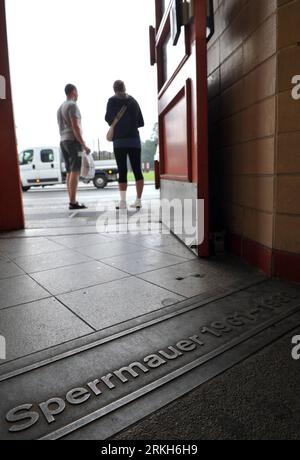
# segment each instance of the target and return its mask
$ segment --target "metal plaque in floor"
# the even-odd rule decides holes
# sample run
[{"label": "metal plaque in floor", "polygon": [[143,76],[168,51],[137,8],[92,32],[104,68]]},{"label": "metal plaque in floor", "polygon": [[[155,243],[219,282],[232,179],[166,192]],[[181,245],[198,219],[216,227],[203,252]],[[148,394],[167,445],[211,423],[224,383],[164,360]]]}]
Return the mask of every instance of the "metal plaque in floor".
[{"label": "metal plaque in floor", "polygon": [[153,322],[146,323],[135,330],[97,342],[68,354],[53,357],[47,365],[41,364],[30,370],[26,369],[0,377],[0,439],[50,439],[106,439],[219,374],[254,353],[300,324],[300,287],[277,281],[266,281],[256,286],[205,305],[192,304]]}]

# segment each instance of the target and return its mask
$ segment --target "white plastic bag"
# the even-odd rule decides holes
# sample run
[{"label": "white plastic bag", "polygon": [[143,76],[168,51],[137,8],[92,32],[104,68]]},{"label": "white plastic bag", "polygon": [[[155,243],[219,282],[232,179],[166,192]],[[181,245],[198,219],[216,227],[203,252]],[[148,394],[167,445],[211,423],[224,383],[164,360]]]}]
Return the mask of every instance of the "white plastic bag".
[{"label": "white plastic bag", "polygon": [[83,152],[82,157],[81,177],[86,180],[93,180],[95,177],[95,165],[94,160],[91,154],[89,155]]}]

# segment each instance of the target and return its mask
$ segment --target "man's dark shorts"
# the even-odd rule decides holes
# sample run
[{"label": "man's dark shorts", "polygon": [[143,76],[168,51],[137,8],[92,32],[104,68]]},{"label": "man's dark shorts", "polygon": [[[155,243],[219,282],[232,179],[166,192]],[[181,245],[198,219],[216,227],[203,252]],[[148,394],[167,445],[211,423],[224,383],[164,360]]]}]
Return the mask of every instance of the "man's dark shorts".
[{"label": "man's dark shorts", "polygon": [[76,173],[80,173],[81,169],[82,162],[82,158],[80,155],[83,149],[82,148],[81,144],[77,141],[73,141],[69,140],[71,141],[63,141],[60,145],[64,160],[67,173],[71,173],[72,172]]}]

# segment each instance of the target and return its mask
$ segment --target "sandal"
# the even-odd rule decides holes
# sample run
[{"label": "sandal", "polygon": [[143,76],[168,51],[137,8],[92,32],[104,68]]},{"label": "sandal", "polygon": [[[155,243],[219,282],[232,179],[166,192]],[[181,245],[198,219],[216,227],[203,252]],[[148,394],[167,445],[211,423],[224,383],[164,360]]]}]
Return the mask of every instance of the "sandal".
[{"label": "sandal", "polygon": [[85,205],[81,204],[80,205],[77,201],[75,204],[70,203],[69,206],[69,210],[80,210],[87,209],[87,207]]}]

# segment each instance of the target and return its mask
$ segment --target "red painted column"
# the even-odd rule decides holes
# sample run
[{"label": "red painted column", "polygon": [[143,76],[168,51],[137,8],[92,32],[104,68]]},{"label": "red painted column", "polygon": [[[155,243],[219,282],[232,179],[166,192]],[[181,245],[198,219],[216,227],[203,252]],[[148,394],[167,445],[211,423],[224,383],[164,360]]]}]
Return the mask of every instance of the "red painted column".
[{"label": "red painted column", "polygon": [[6,231],[24,229],[24,218],[18,161],[15,129],[11,89],[8,52],[7,34],[5,8],[5,0],[0,0],[0,231]]}]

